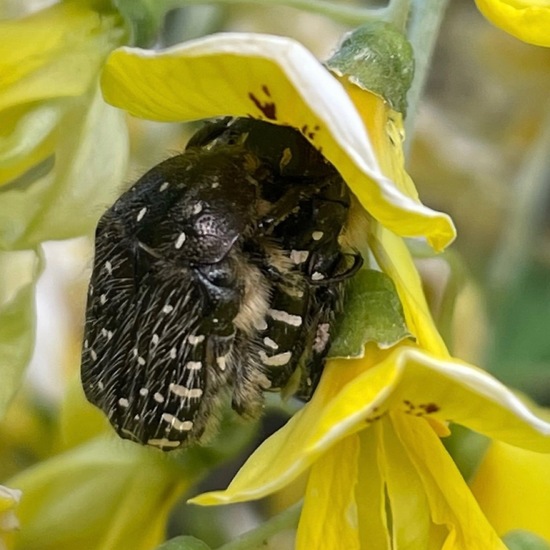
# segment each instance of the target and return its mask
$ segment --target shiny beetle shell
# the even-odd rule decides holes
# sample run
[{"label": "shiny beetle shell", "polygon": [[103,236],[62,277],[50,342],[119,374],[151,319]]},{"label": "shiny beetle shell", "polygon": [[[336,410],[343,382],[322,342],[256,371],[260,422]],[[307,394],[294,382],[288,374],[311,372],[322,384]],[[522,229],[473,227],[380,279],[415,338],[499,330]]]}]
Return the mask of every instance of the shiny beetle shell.
[{"label": "shiny beetle shell", "polygon": [[244,417],[256,417],[261,413],[264,391],[284,390],[308,400],[319,379],[341,309],[345,283],[362,263],[360,256],[341,245],[350,206],[350,195],[342,178],[297,130],[245,118],[226,119],[206,125],[191,139],[185,152],[156,165],[106,211],[97,226],[95,259],[89,288],[81,373],[84,390],[89,401],[103,410],[120,437],[167,450],[206,440],[215,427],[225,400],[230,400],[232,408]]}]

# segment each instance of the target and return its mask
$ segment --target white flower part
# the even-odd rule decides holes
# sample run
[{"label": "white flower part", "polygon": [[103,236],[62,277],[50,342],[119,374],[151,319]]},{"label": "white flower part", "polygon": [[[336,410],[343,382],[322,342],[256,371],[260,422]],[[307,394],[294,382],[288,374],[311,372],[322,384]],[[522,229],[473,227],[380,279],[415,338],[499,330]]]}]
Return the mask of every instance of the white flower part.
[{"label": "white flower part", "polygon": [[251,116],[279,124],[296,126],[311,141],[338,170],[367,210],[384,225],[403,236],[425,236],[437,250],[445,247],[454,237],[454,228],[448,216],[425,207],[414,198],[402,193],[394,182],[383,174],[375,155],[368,132],[355,106],[342,85],[307,49],[292,39],[270,35],[243,33],[223,33],[191,41],[160,51],[126,47],[116,50],[107,62],[103,77],[103,90],[107,101],[140,117],[163,121],[188,120],[221,116]]},{"label": "white flower part", "polygon": [[10,532],[19,529],[19,522],[14,511],[20,500],[22,492],[17,489],[13,489],[0,485],[0,508],[4,509],[4,511],[0,513],[0,533]]}]

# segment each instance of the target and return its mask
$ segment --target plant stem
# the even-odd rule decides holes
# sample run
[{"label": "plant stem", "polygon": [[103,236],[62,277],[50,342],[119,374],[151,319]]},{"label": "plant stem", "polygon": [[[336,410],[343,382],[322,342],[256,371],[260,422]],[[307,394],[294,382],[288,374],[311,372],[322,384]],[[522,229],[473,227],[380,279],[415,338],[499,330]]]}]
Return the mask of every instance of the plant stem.
[{"label": "plant stem", "polygon": [[258,528],[243,534],[239,538],[220,547],[218,550],[249,550],[266,546],[267,540],[276,534],[285,530],[296,528],[299,518],[302,506],[301,501],[278,515],[265,522]]},{"label": "plant stem", "polygon": [[[358,26],[370,21],[383,19],[388,8],[372,8],[343,5],[337,2],[333,2],[324,0],[208,0],[212,4],[253,4],[275,6],[285,6],[319,14],[328,17],[334,21],[351,26]],[[164,10],[167,4],[172,8],[201,4],[205,4],[205,0],[170,0],[163,4]]]},{"label": "plant stem", "polygon": [[550,102],[543,116],[538,135],[516,176],[514,184],[515,194],[510,197],[507,221],[504,225],[500,242],[493,257],[489,272],[489,280],[492,290],[496,292],[497,299],[505,293],[521,276],[537,241],[537,236],[545,219],[550,193],[550,117]]},{"label": "plant stem", "polygon": [[429,72],[431,60],[443,17],[449,0],[412,0],[412,7],[408,33],[408,38],[413,47],[415,58],[415,75],[407,97],[408,103],[408,112],[405,124],[405,131],[408,138],[405,142],[405,153],[408,154],[412,140],[414,126],[419,104]]},{"label": "plant stem", "polygon": [[405,33],[407,24],[409,18],[410,4],[410,0],[391,0],[385,9],[385,13],[383,15],[383,19],[389,23],[391,23],[403,33]]}]

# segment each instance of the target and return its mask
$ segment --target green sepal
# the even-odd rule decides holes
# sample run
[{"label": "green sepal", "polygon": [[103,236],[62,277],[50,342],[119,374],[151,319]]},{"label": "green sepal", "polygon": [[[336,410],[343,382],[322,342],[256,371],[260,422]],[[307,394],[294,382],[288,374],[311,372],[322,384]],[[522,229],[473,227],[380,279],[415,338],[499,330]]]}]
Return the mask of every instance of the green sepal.
[{"label": "green sepal", "polygon": [[194,537],[190,536],[179,536],[174,538],[167,541],[158,547],[157,546],[157,550],[210,550],[210,546],[209,546],[204,542]]},{"label": "green sepal", "polygon": [[332,344],[328,357],[362,357],[364,352],[364,345],[368,342],[375,342],[380,348],[389,348],[402,340],[411,336],[406,324],[403,309],[393,282],[390,277],[381,272],[373,270],[361,270],[350,282],[347,289],[344,304],[344,314],[336,336]]},{"label": "green sepal", "polygon": [[414,75],[414,59],[412,47],[403,34],[392,25],[386,22],[376,21],[366,24],[354,30],[345,37],[339,48],[325,64],[332,71],[339,76],[347,77],[349,81],[363,89],[370,91],[384,98],[394,110],[398,111],[405,115],[407,106],[406,96]]},{"label": "green sepal", "polygon": [[522,530],[516,530],[508,533],[504,536],[503,540],[509,550],[550,550],[550,544],[536,534]]}]

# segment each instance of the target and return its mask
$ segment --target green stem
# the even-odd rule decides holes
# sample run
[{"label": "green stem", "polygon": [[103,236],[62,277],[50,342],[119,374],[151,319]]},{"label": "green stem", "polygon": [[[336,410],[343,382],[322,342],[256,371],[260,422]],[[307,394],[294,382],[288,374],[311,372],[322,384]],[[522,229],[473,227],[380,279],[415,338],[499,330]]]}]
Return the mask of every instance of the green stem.
[{"label": "green stem", "polygon": [[[227,4],[231,5],[244,4],[269,5],[285,6],[319,14],[327,17],[337,22],[347,25],[354,26],[358,26],[367,22],[384,18],[388,8],[371,8],[343,5],[337,2],[332,2],[324,0],[209,0],[208,3],[213,4]],[[171,9],[179,7],[202,4],[206,3],[205,0],[170,0],[161,4],[165,9],[168,5]]]},{"label": "green stem", "polygon": [[302,504],[301,502],[289,508],[280,514],[272,518],[257,528],[244,534],[235,540],[222,546],[217,550],[250,550],[266,546],[269,539],[276,534],[283,531],[296,528],[300,515]]},{"label": "green stem", "polygon": [[493,257],[489,272],[489,281],[492,289],[497,292],[497,298],[502,295],[519,279],[525,268],[537,242],[537,238],[545,221],[548,203],[550,196],[550,102],[543,113],[542,121],[538,135],[516,176],[514,186],[515,194],[511,196],[509,201],[510,207],[507,213],[501,236],[501,240]]},{"label": "green stem", "polygon": [[412,0],[412,7],[408,33],[408,38],[413,47],[415,58],[415,75],[410,89],[407,96],[408,106],[408,113],[405,123],[405,131],[408,138],[405,143],[405,153],[408,154],[412,140],[416,116],[419,104],[429,72],[431,60],[441,24],[449,0]]},{"label": "green stem", "polygon": [[385,12],[383,15],[383,19],[389,23],[391,23],[404,34],[406,32],[406,28],[409,17],[410,7],[411,0],[390,0],[389,5],[385,8]]}]

